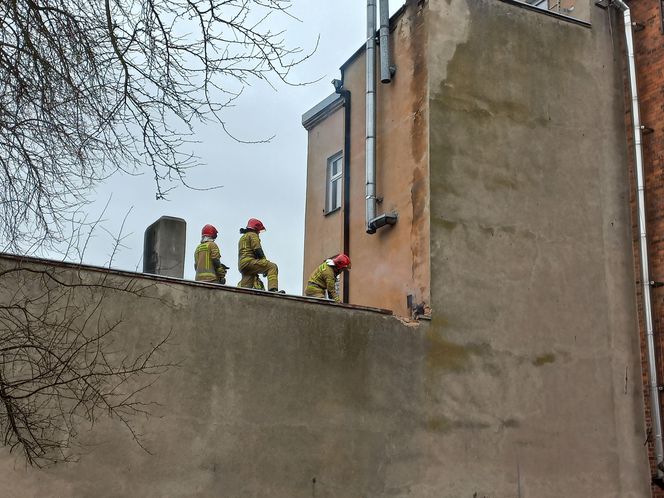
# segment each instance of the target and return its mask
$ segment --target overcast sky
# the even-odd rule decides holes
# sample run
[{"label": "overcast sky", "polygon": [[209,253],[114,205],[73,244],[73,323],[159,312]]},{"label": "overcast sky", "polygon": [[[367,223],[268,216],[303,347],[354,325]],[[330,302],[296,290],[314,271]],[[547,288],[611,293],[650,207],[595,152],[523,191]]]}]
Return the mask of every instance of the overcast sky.
[{"label": "overcast sky", "polygon": [[[251,216],[261,219],[268,229],[261,236],[266,257],[279,265],[280,286],[289,293],[300,294],[302,278],[307,134],[301,124],[301,115],[333,91],[330,81],[339,77],[339,68],[365,40],[366,3],[358,0],[293,0],[292,12],[301,22],[281,20],[280,24],[287,23],[287,40],[290,45],[311,50],[320,34],[319,48],[311,59],[297,68],[292,75],[292,81],[310,81],[322,78],[320,82],[306,86],[288,86],[277,83],[275,91],[265,84],[257,83],[246,89],[234,108],[227,111],[226,119],[232,133],[245,139],[257,139],[277,135],[270,143],[254,145],[240,144],[227,137],[217,125],[198,126],[196,130],[200,143],[194,150],[206,164],[188,174],[188,181],[194,185],[218,184],[224,187],[214,191],[194,192],[181,186],[170,193],[167,201],[156,201],[154,185],[149,174],[136,177],[117,175],[98,188],[95,196],[97,200],[90,208],[91,216],[97,216],[111,196],[105,219],[105,227],[112,232],[118,232],[124,215],[132,208],[124,228],[124,248],[114,256],[112,267],[127,270],[142,270],[143,235],[146,227],[163,215],[184,218],[187,223],[187,256],[184,278],[193,278],[193,251],[199,242],[201,226],[212,223],[221,231],[218,240],[223,260],[229,267],[228,283],[234,285],[241,279],[237,267],[237,245],[240,229]],[[87,248],[84,263],[107,266],[110,256],[112,238],[99,230]],[[390,11],[395,12],[404,2],[393,0]]]}]

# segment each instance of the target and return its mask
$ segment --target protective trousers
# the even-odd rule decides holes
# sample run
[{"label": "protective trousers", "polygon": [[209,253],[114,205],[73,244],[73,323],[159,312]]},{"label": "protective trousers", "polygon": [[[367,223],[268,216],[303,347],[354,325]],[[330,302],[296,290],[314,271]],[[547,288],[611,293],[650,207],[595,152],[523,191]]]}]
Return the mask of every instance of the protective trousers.
[{"label": "protective trousers", "polygon": [[305,290],[305,296],[310,297],[322,298],[326,298],[327,297],[326,292],[325,290],[318,286],[311,283],[308,283],[308,284]]},{"label": "protective trousers", "polygon": [[254,288],[255,277],[260,274],[267,274],[268,284],[268,290],[274,289],[278,289],[278,268],[276,264],[266,259],[253,259],[242,263],[240,270],[242,278],[237,287]]}]

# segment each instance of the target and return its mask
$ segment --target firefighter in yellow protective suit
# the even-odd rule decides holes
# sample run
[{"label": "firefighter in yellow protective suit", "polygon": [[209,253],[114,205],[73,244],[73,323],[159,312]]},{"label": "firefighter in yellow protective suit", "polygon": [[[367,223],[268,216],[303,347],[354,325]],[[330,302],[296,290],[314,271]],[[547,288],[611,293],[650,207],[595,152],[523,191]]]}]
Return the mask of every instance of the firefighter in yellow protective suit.
[{"label": "firefighter in yellow protective suit", "polygon": [[309,277],[305,291],[305,296],[321,298],[326,298],[339,302],[341,301],[336,289],[336,285],[339,274],[345,269],[351,269],[351,262],[349,257],[345,254],[341,253],[323,262]]},{"label": "firefighter in yellow protective suit", "polygon": [[268,290],[272,292],[278,292],[278,268],[276,264],[266,259],[265,255],[261,246],[259,232],[266,230],[263,224],[259,219],[252,218],[248,220],[246,228],[240,228],[241,237],[239,241],[238,250],[238,265],[242,278],[237,287],[250,288],[261,288],[258,284],[260,274],[266,275],[268,282]]},{"label": "firefighter in yellow protective suit", "polygon": [[194,268],[196,271],[195,281],[213,282],[222,284],[226,283],[226,274],[228,267],[222,264],[220,260],[220,249],[214,241],[219,233],[213,225],[207,224],[203,228],[201,242],[197,247],[194,254]]}]

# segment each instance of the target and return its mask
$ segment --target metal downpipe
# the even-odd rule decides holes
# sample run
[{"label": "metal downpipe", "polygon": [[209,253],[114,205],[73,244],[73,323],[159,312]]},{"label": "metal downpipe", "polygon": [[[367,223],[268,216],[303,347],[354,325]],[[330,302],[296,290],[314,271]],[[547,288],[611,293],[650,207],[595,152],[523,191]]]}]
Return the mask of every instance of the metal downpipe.
[{"label": "metal downpipe", "polygon": [[661,468],[664,464],[664,453],[662,441],[662,428],[660,408],[660,400],[656,365],[650,281],[648,258],[648,242],[646,226],[645,185],[641,129],[634,49],[633,33],[630,8],[621,0],[612,0],[612,5],[622,11],[624,20],[625,43],[626,47],[631,97],[631,108],[634,140],[638,211],[640,239],[640,255],[642,275],[644,314],[647,335],[646,340],[648,359],[650,390],[652,431],[653,430],[657,477],[660,478],[664,475]]},{"label": "metal downpipe", "polygon": [[389,0],[380,0],[379,8],[380,26],[379,36],[380,42],[380,57],[381,83],[390,83],[392,78],[392,72],[390,56],[389,37]]},{"label": "metal downpipe", "polygon": [[376,216],[376,98],[375,58],[376,46],[376,0],[367,0],[367,30],[366,53],[366,192],[366,227],[367,233],[372,233],[370,223]]}]

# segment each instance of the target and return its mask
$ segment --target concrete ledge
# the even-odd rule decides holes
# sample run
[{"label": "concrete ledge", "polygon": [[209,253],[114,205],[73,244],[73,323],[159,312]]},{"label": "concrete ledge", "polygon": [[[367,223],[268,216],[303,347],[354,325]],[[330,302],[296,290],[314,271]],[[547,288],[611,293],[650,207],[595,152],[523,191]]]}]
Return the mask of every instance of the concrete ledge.
[{"label": "concrete ledge", "polygon": [[323,306],[333,306],[387,315],[394,315],[392,310],[334,302],[327,300],[287,294],[282,294],[271,292],[210,283],[193,281],[181,278],[127,271],[91,265],[52,260],[28,256],[21,256],[0,252],[0,260],[6,260],[58,268],[75,269],[141,279],[150,280],[157,282],[174,284],[197,287],[206,287],[218,291],[245,294],[258,295],[268,298],[296,301],[309,304]]}]

